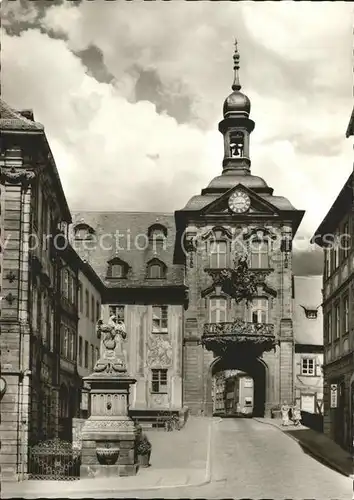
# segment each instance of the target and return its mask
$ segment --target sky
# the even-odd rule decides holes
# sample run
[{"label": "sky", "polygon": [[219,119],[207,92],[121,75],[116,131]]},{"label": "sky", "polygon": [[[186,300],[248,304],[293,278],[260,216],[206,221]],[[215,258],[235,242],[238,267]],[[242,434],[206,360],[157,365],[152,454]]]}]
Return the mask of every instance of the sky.
[{"label": "sky", "polygon": [[71,210],[119,210],[172,212],[181,208],[222,171],[223,141],[218,129],[224,99],[232,90],[234,37],[239,40],[241,89],[251,99],[251,118],[257,123],[251,138],[252,174],[262,176],[274,190],[274,194],[287,197],[295,207],[307,211],[297,235],[304,240],[298,246],[304,274],[321,272],[322,260],[316,250],[307,243],[335,199],[353,168],[353,143],[345,135],[353,104],[353,34],[354,6],[348,2],[189,2],[181,0],[166,2],[121,1],[109,2],[102,0],[76,2],[39,0],[32,2],[2,0],[2,98],[17,109],[32,108],[36,120],[43,123]]}]

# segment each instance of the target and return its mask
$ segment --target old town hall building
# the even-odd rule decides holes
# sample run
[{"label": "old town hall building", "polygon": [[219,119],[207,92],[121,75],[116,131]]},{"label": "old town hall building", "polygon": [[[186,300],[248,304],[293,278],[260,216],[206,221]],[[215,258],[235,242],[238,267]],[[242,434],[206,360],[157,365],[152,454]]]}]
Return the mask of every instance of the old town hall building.
[{"label": "old town hall building", "polygon": [[[253,415],[268,415],[283,402],[294,401],[294,360],[292,242],[304,214],[283,197],[274,195],[273,190],[264,180],[251,173],[251,135],[256,123],[250,118],[251,105],[239,82],[239,57],[237,49],[234,56],[235,77],[231,93],[225,100],[219,130],[225,140],[221,173],[174,214],[143,212],[90,212],[70,213],[43,128],[28,111],[16,112],[2,102],[1,129],[3,133],[1,149],[1,238],[8,243],[1,248],[1,429],[8,431],[2,446],[2,471],[9,474],[26,470],[26,445],[53,433],[69,440],[70,417],[80,416],[81,367],[87,373],[97,356],[97,339],[89,339],[88,331],[95,335],[93,324],[100,317],[106,322],[112,314],[125,322],[127,335],[125,348],[129,372],[137,381],[132,390],[130,405],[132,415],[139,418],[165,411],[185,413],[187,406],[191,414],[212,415],[213,376],[224,370],[240,370],[253,378],[254,394]],[[29,241],[29,234],[36,236],[37,245]],[[80,323],[85,330],[80,334]]]},{"label": "old town hall building", "polygon": [[[254,414],[267,414],[284,400],[293,401],[294,373],[294,339],[292,317],[292,274],[291,243],[305,212],[294,208],[286,198],[273,195],[273,190],[262,178],[252,175],[250,138],[255,125],[250,116],[251,101],[242,93],[238,75],[239,55],[235,52],[235,78],[231,93],[225,100],[219,130],[224,138],[224,154],[221,173],[174,214],[122,212],[82,212],[74,214],[73,238],[79,240],[75,247],[82,257],[89,261],[106,286],[103,302],[104,320],[113,313],[124,319],[128,334],[127,354],[130,371],[137,381],[133,391],[131,403],[134,410],[180,409],[186,405],[193,414],[212,414],[212,376],[223,369],[241,369],[254,378]],[[248,304],[237,297],[237,284],[223,277],[246,257],[244,282],[254,279],[254,299]],[[230,291],[230,286],[235,288],[236,295]],[[106,245],[99,244],[103,237]]]}]

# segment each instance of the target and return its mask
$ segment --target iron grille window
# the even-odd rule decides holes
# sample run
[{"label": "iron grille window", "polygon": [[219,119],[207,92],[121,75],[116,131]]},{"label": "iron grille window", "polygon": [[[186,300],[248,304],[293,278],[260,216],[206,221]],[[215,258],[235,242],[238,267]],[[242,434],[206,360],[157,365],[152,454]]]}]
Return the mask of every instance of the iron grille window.
[{"label": "iron grille window", "polygon": [[224,297],[220,297],[218,298],[211,298],[209,302],[209,317],[210,323],[222,323],[227,321],[227,301]]},{"label": "iron grille window", "polygon": [[155,393],[166,393],[167,391],[167,369],[152,369],[152,392]]},{"label": "iron grille window", "polygon": [[251,249],[251,268],[269,268],[269,254],[268,241],[256,241],[250,241]]},{"label": "iron grille window", "polygon": [[114,315],[118,321],[123,321],[121,322],[125,323],[125,306],[123,305],[110,305],[109,308],[109,314],[110,316]]},{"label": "iron grille window", "polygon": [[153,306],[152,311],[152,332],[155,333],[167,333],[168,327],[168,306]]},{"label": "iron grille window", "polygon": [[214,269],[217,268],[227,268],[227,241],[216,241],[211,243],[210,248],[210,268]]},{"label": "iron grille window", "polygon": [[314,376],[315,374],[315,359],[313,358],[302,358],[301,363],[301,374],[304,375],[310,375]]}]

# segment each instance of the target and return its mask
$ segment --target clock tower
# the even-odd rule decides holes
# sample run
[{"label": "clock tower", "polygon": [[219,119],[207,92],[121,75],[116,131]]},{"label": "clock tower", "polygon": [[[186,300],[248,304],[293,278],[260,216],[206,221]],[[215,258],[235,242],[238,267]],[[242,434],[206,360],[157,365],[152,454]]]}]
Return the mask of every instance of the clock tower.
[{"label": "clock tower", "polygon": [[[219,130],[224,136],[224,154],[221,174],[215,177],[199,194],[192,197],[183,209],[175,212],[176,232],[175,263],[185,266],[185,281],[188,291],[184,314],[183,401],[192,413],[212,414],[215,410],[215,382],[217,375],[226,370],[241,370],[254,379],[253,416],[270,415],[271,410],[284,401],[293,401],[294,373],[294,343],[292,323],[292,282],[291,249],[292,240],[305,212],[295,208],[285,197],[273,195],[273,190],[262,178],[251,174],[250,137],[256,123],[250,118],[251,102],[242,91],[239,76],[239,52],[235,42],[233,90],[223,103],[223,118],[219,124]],[[252,291],[248,286],[253,283]]]},{"label": "clock tower", "polygon": [[224,118],[219,124],[219,131],[224,135],[224,148],[223,171],[232,171],[241,173],[249,172],[251,163],[250,156],[250,135],[254,128],[255,124],[249,117],[251,106],[249,98],[241,92],[241,86],[239,78],[239,62],[240,58],[237,47],[237,41],[235,41],[234,66],[234,80],[232,86],[233,92],[226,98],[223,108],[223,114]]}]

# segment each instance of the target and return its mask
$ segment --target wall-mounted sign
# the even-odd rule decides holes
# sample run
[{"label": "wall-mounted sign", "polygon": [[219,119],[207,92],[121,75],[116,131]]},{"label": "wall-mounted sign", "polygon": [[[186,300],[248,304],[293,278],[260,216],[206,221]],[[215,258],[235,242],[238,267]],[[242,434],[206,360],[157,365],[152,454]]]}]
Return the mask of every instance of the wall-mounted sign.
[{"label": "wall-mounted sign", "polygon": [[336,384],[331,384],[330,389],[330,408],[337,408],[338,404],[338,385]]},{"label": "wall-mounted sign", "polygon": [[0,395],[1,399],[2,397],[5,393],[6,392],[7,384],[6,380],[2,377],[0,377]]}]

